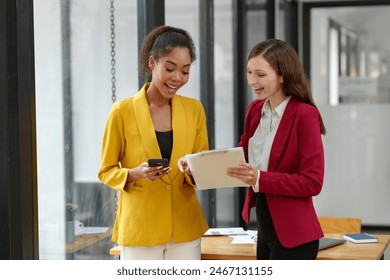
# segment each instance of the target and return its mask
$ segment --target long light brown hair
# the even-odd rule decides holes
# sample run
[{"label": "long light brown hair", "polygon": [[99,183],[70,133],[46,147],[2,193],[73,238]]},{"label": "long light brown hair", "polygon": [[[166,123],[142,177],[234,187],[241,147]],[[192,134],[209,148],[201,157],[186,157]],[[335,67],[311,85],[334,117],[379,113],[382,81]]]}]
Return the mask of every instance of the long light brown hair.
[{"label": "long light brown hair", "polygon": [[[277,74],[283,77],[283,82],[282,87],[283,93],[287,96],[291,96],[300,101],[311,105],[317,108],[314,101],[311,93],[310,82],[305,73],[303,67],[295,50],[289,43],[278,39],[269,39],[255,45],[248,56],[248,61],[252,58],[261,55],[270,65]],[[321,116],[320,123],[320,128],[321,134],[326,134],[326,129]]]}]

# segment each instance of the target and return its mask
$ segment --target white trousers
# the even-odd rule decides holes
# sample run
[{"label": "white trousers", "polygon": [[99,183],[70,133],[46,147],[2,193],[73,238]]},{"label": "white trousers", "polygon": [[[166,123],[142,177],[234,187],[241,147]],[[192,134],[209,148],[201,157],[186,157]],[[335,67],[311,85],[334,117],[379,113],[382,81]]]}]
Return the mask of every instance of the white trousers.
[{"label": "white trousers", "polygon": [[122,260],[180,260],[201,260],[201,237],[190,242],[178,243],[171,241],[165,244],[156,246],[120,246],[121,253],[120,258]]}]

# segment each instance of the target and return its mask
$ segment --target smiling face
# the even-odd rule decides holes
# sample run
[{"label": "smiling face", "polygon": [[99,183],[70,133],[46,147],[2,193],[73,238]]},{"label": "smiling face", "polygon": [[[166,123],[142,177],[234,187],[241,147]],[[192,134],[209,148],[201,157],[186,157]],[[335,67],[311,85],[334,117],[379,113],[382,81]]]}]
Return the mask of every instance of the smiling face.
[{"label": "smiling face", "polygon": [[247,79],[248,83],[252,88],[258,99],[262,100],[268,98],[272,101],[273,100],[280,100],[284,98],[283,90],[282,89],[283,77],[277,74],[270,64],[266,61],[262,55],[257,55],[257,56],[250,58],[247,64]]},{"label": "smiling face", "polygon": [[149,66],[152,71],[152,79],[151,84],[149,89],[153,91],[153,92],[157,92],[166,99],[172,98],[175,93],[183,86],[188,82],[189,78],[191,62],[191,58],[189,50],[186,48],[179,47],[175,47],[166,55],[161,57],[156,61],[152,55],[149,59]]}]

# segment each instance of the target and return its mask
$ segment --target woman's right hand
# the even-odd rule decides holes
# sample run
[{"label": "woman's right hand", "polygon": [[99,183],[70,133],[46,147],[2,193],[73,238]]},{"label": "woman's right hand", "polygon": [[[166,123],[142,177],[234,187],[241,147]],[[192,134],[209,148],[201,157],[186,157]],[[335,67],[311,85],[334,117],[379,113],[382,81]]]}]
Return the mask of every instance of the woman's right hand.
[{"label": "woman's right hand", "polygon": [[155,167],[149,167],[147,162],[142,162],[138,167],[131,169],[128,170],[128,175],[127,182],[134,181],[138,179],[145,178],[151,181],[162,178],[165,175],[171,171],[171,167],[165,167],[165,168],[161,166]]}]

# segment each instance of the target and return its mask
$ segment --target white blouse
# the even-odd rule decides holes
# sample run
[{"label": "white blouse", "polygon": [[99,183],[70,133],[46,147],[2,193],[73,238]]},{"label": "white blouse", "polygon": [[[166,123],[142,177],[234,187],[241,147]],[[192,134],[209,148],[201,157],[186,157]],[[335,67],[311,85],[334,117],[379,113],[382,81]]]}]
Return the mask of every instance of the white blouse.
[{"label": "white blouse", "polygon": [[271,149],[277,129],[286,107],[291,97],[290,96],[280,104],[271,112],[270,105],[270,101],[267,99],[263,106],[262,111],[260,122],[253,136],[249,139],[248,150],[248,159],[250,164],[255,167],[258,171],[258,179],[255,185],[251,186],[255,192],[259,192],[259,187],[260,171],[267,171],[268,169],[269,158]]}]

